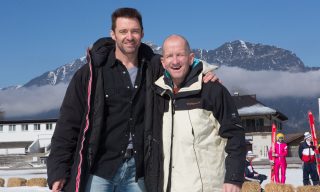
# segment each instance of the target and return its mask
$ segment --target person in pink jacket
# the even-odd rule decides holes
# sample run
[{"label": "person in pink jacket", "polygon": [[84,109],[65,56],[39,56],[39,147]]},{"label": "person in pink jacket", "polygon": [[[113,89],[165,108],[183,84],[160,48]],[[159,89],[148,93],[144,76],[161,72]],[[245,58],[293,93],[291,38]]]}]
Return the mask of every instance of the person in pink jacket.
[{"label": "person in pink jacket", "polygon": [[[287,148],[287,144],[284,141],[284,134],[280,133],[278,133],[276,137],[277,141],[275,144],[275,146],[271,146],[269,153],[269,159],[271,163],[274,163],[275,182],[284,184],[286,179],[286,170],[287,166],[286,157],[288,152]],[[279,176],[279,170],[281,167],[281,181],[280,183]],[[274,157],[274,162],[273,161],[272,157]],[[272,149],[274,148],[275,150]]]}]

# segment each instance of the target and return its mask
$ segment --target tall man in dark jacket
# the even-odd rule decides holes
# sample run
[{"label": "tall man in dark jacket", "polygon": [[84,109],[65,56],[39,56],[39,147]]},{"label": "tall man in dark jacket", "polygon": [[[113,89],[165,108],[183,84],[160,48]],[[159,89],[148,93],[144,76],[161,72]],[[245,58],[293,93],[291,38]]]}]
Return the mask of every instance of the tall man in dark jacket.
[{"label": "tall man in dark jacket", "polygon": [[[160,76],[156,73],[162,74],[163,68],[159,65],[153,67],[153,71],[149,70],[149,62],[153,54],[151,48],[140,42],[144,35],[141,15],[137,10],[130,8],[121,8],[112,13],[112,22],[111,39],[105,38],[98,40],[87,53],[88,63],[77,71],[70,83],[60,110],[60,114],[51,143],[51,151],[48,161],[48,183],[52,191],[92,191],[96,192],[103,191],[144,191],[143,147],[145,99],[146,85],[146,76]],[[209,75],[203,80],[215,80],[215,76]]]},{"label": "tall man in dark jacket", "polygon": [[85,191],[105,191],[117,189],[117,191],[144,191],[143,176],[143,139],[144,123],[143,118],[145,103],[145,76],[148,63],[153,55],[152,49],[140,42],[144,35],[141,15],[137,10],[130,8],[121,8],[112,13],[112,26],[111,35],[114,42],[110,39],[99,39],[87,53],[88,63],[77,71],[69,85],[60,112],[60,116],[55,129],[51,144],[51,151],[48,161],[48,182],[53,191]]}]

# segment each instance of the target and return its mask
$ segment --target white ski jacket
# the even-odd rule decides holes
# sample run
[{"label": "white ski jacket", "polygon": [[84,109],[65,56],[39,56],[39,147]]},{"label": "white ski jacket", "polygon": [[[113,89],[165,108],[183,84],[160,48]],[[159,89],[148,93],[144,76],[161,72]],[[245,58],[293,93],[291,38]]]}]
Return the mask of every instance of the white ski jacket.
[{"label": "white ski jacket", "polygon": [[168,74],[161,77],[154,83],[161,91],[162,97],[167,100],[165,109],[163,115],[162,136],[163,170],[163,191],[166,192],[169,186],[171,192],[217,192],[222,191],[223,182],[238,184],[242,184],[245,164],[245,146],[244,131],[239,122],[239,117],[231,96],[225,87],[218,82],[202,83],[202,61],[196,65],[194,65],[178,93],[174,94],[171,87],[172,83]]}]

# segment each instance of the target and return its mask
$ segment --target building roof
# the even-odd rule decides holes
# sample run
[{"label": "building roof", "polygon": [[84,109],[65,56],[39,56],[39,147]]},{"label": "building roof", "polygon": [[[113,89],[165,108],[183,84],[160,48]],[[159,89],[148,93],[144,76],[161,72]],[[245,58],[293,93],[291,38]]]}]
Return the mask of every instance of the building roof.
[{"label": "building roof", "polygon": [[243,107],[239,109],[238,110],[239,114],[242,115],[261,115],[276,114],[277,111],[271,108],[264,106],[260,104],[255,104],[255,105],[244,107]]},{"label": "building roof", "polygon": [[288,144],[290,144],[292,142],[297,141],[295,140],[303,141],[304,137],[304,133],[293,133],[291,134],[287,134],[286,133],[284,142]]},{"label": "building roof", "polygon": [[9,124],[16,124],[31,123],[42,123],[53,122],[57,122],[57,119],[35,119],[31,120],[0,120],[0,124],[4,124],[2,125]]},{"label": "building roof", "polygon": [[[285,139],[284,141],[288,144],[289,144],[296,141],[302,142],[304,139],[304,133],[293,133],[291,134],[287,134],[285,135]],[[317,132],[316,134],[317,136],[318,144],[320,144],[319,141],[320,136],[320,132]]]},{"label": "building roof", "polygon": [[284,121],[289,119],[285,116],[285,115],[278,111],[272,108],[266,106],[262,103],[257,100],[255,95],[234,95],[233,98],[239,114],[241,116],[245,116],[264,115],[271,115],[275,116],[281,120]]}]

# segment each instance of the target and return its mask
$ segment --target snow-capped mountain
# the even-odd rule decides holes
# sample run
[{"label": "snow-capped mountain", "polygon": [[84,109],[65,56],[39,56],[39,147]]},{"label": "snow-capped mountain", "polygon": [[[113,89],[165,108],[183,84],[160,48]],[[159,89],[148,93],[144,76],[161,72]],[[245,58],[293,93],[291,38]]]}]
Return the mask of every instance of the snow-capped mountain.
[{"label": "snow-capped mountain", "polygon": [[154,53],[161,54],[162,54],[162,47],[154,44],[151,42],[143,42],[146,44],[151,47],[154,52]]},{"label": "snow-capped mountain", "polygon": [[31,80],[22,87],[25,87],[38,86],[51,85],[56,85],[60,83],[69,83],[72,77],[77,70],[86,63],[86,57],[84,57],[75,60],[72,62],[64,65],[58,68],[53,71],[49,71]]},{"label": "snow-capped mountain", "polygon": [[302,72],[310,70],[310,68],[306,67],[302,61],[295,54],[290,51],[280,48],[274,46],[245,42],[241,40],[226,43],[214,50],[210,50],[198,49],[195,50],[196,56],[201,58],[205,60],[210,63],[215,63],[219,65],[234,66],[254,71],[265,70],[287,71],[292,72]]},{"label": "snow-capped mountain", "polygon": [[[214,50],[197,49],[193,49],[196,57],[204,60],[210,63],[214,63],[219,65],[234,66],[254,71],[267,70],[285,71],[294,72],[302,72],[320,69],[315,67],[311,68],[305,66],[303,62],[296,55],[290,51],[273,46],[268,45],[256,44],[239,40],[226,43]],[[55,85],[61,83],[68,83],[71,79],[73,75],[80,67],[86,63],[85,57],[83,57],[60,67],[53,71],[49,71],[31,80],[22,87],[50,85]],[[162,48],[150,42],[145,42],[151,47],[155,53],[162,54]]]},{"label": "snow-capped mountain", "polygon": [[[298,56],[291,51],[273,46],[268,45],[258,44],[247,42],[240,40],[235,40],[237,41],[228,42],[213,50],[197,49],[192,49],[196,57],[204,60],[209,63],[213,63],[222,66],[239,67],[244,69],[253,71],[268,70],[282,71],[297,72],[304,72],[312,70],[319,70],[319,67],[307,67],[301,60]],[[162,54],[162,48],[148,41],[147,44],[153,49],[155,53]]]},{"label": "snow-capped mountain", "polygon": [[18,89],[22,87],[22,85],[14,85],[16,86],[11,86],[3,88],[0,88],[0,91],[10,90],[14,90]]}]

